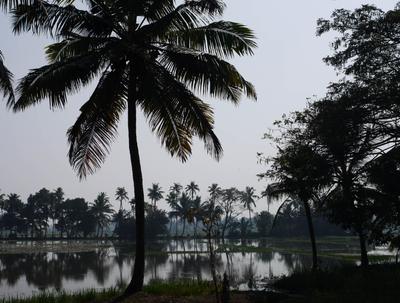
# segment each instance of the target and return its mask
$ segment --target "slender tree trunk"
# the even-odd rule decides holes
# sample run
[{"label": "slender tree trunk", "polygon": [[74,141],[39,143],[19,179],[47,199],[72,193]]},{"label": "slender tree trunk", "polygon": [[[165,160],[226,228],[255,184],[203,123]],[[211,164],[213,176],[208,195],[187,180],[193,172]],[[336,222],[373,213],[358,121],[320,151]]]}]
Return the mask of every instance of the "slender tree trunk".
[{"label": "slender tree trunk", "polygon": [[304,200],[303,199],[303,203],[305,210],[308,226],[309,233],[312,249],[312,255],[313,259],[312,268],[314,270],[318,269],[318,262],[317,251],[315,235],[313,223],[312,218],[311,211],[309,203]]},{"label": "slender tree trunk", "polygon": [[210,229],[207,234],[209,250],[210,264],[210,268],[214,285],[216,300],[217,303],[221,302],[220,301],[220,298],[218,284],[218,279],[216,271],[215,260],[214,250],[212,240],[212,235]]},{"label": "slender tree trunk", "polygon": [[181,236],[183,237],[185,232],[186,223],[186,219],[183,219],[183,227]]},{"label": "slender tree trunk", "polygon": [[194,227],[194,238],[198,237],[197,236],[197,233],[198,221],[196,217],[195,221],[196,219]]},{"label": "slender tree trunk", "polygon": [[178,216],[176,216],[175,219],[175,238],[179,237],[178,236]]},{"label": "slender tree trunk", "polygon": [[133,181],[134,185],[135,203],[136,229],[136,242],[135,261],[134,265],[133,276],[127,288],[124,293],[124,295],[130,295],[142,290],[144,277],[145,263],[145,218],[144,201],[143,180],[137,138],[137,125],[136,100],[135,96],[136,92],[136,77],[132,63],[131,62],[130,71],[130,78],[128,92],[128,121],[129,143],[130,156],[132,169]]},{"label": "slender tree trunk", "polygon": [[359,237],[361,254],[361,266],[364,268],[368,267],[369,263],[367,252],[366,240],[365,237],[364,233],[360,227],[359,233]]}]

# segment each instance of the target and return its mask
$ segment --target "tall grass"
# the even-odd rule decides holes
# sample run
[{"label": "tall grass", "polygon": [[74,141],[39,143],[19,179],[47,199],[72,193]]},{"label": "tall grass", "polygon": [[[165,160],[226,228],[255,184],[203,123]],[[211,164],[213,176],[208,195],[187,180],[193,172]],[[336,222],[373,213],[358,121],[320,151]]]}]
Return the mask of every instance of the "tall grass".
[{"label": "tall grass", "polygon": [[95,303],[105,302],[118,296],[120,292],[115,288],[109,288],[111,289],[99,290],[91,289],[72,293],[64,292],[45,292],[35,295],[31,297],[7,298],[0,299],[0,303],[88,303],[86,302]]},{"label": "tall grass", "polygon": [[160,280],[152,280],[148,285],[144,287],[144,292],[151,294],[158,295],[163,295],[179,297],[186,296],[199,296],[212,294],[214,290],[212,283],[209,281],[202,281],[187,279],[183,279],[181,280],[170,281]]}]

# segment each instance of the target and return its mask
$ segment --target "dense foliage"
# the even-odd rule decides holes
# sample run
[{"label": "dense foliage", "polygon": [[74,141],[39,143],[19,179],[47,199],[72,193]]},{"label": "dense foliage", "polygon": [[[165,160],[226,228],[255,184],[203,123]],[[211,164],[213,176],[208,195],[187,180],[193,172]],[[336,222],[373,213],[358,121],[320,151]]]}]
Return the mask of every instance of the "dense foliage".
[{"label": "dense foliage", "polygon": [[[273,182],[265,194],[270,197],[278,197],[287,196],[290,201],[299,199],[307,212],[307,205],[312,205],[332,222],[359,236],[362,265],[368,266],[367,243],[390,244],[397,247],[400,233],[400,195],[397,185],[399,181],[400,123],[399,107],[400,93],[399,87],[400,71],[399,49],[400,43],[400,5],[391,11],[385,12],[373,6],[365,5],[353,11],[341,9],[334,12],[330,20],[318,20],[318,34],[334,31],[338,34],[333,43],[333,54],[325,58],[326,62],[336,68],[344,77],[340,82],[331,84],[325,97],[309,103],[305,110],[284,116],[282,120],[275,123],[278,134],[271,132],[265,136],[277,144],[278,154],[271,158],[260,156],[269,166],[267,171],[259,175]],[[314,230],[310,212],[308,216],[312,244]]]}]

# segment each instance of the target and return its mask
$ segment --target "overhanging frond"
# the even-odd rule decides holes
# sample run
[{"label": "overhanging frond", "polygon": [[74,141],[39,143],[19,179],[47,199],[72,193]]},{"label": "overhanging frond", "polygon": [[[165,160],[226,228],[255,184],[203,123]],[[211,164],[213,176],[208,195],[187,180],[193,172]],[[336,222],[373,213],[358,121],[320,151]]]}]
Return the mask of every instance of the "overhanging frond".
[{"label": "overhanging frond", "polygon": [[5,99],[6,97],[7,101],[7,107],[12,107],[15,101],[14,93],[12,83],[13,78],[13,74],[9,71],[5,65],[4,65],[2,52],[0,50],[0,92],[2,92]]},{"label": "overhanging frond", "polygon": [[161,40],[173,45],[208,53],[216,55],[220,57],[232,57],[235,55],[243,56],[244,55],[253,55],[253,50],[257,47],[257,43],[255,41],[255,36],[252,30],[241,24],[233,22],[221,21],[214,22],[202,27],[192,28],[182,31],[173,31],[166,34]]},{"label": "overhanging frond", "polygon": [[245,80],[232,64],[220,59],[216,56],[202,53],[198,53],[178,48],[167,48],[161,56],[161,62],[177,79],[189,85],[190,88],[205,94],[209,93],[213,96],[230,100],[237,104],[240,100],[242,94],[246,94],[246,96],[255,99],[257,98],[255,90],[252,84]]},{"label": "overhanging frond", "polygon": [[16,111],[22,111],[28,107],[38,103],[44,99],[48,98],[50,103],[50,107],[63,107],[66,103],[68,94],[78,91],[81,87],[87,85],[97,74],[101,69],[104,63],[100,52],[93,52],[82,56],[70,58],[64,61],[51,64],[33,70],[18,83],[17,91],[20,96],[13,108]]},{"label": "overhanging frond", "polygon": [[223,151],[220,143],[213,131],[213,114],[212,109],[193,94],[181,83],[177,81],[167,70],[157,64],[153,64],[147,63],[144,71],[141,96],[143,100],[140,104],[148,118],[153,130],[157,132],[166,148],[174,155],[185,161],[191,153],[191,142],[192,136],[197,136],[204,141],[207,151],[218,159]]},{"label": "overhanging frond", "polygon": [[109,152],[110,145],[114,140],[117,134],[117,127],[120,117],[126,106],[126,87],[124,84],[125,65],[121,65],[111,71],[104,72],[95,90],[87,103],[82,106],[80,115],[74,125],[68,131],[68,140],[70,145],[69,154],[70,163],[77,172],[80,179],[95,172],[101,165]]}]

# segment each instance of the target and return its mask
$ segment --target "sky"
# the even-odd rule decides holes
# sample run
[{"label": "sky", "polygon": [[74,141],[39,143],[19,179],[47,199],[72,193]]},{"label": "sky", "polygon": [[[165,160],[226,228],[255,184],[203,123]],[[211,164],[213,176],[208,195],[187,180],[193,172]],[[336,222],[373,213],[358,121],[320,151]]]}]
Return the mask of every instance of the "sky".
[{"label": "sky", "polygon": [[[330,43],[334,34],[315,37],[317,18],[328,18],[335,8],[353,9],[365,4],[374,4],[385,10],[393,8],[397,1],[388,0],[376,1],[346,0],[309,0],[305,1],[291,0],[231,0],[227,2],[227,9],[223,19],[242,23],[253,29],[257,37],[258,48],[252,57],[237,58],[231,61],[246,78],[255,85],[258,95],[258,101],[243,99],[238,107],[225,101],[209,100],[215,111],[215,130],[221,141],[224,149],[224,157],[218,162],[207,155],[201,142],[196,140],[192,157],[185,164],[171,157],[161,145],[159,140],[150,130],[143,115],[139,117],[138,134],[145,188],[158,182],[166,192],[174,181],[186,185],[192,180],[199,184],[202,196],[206,198],[207,186],[217,182],[222,188],[235,187],[242,189],[251,185],[260,193],[268,183],[264,180],[258,180],[257,174],[267,169],[256,161],[258,151],[272,156],[276,150],[269,142],[262,140],[263,134],[273,127],[272,123],[286,113],[304,108],[308,98],[323,96],[329,83],[337,79],[337,75],[333,68],[325,65],[321,59],[331,53]],[[92,90],[91,86],[70,97],[66,109],[51,111],[46,101],[21,113],[15,114],[6,109],[5,102],[0,102],[0,188],[2,193],[18,193],[23,199],[44,187],[51,189],[62,187],[67,197],[82,197],[92,202],[99,192],[106,192],[115,206],[119,204],[114,200],[115,188],[124,186],[132,198],[133,188],[128,149],[126,115],[121,119],[118,138],[112,147],[111,152],[101,169],[94,175],[80,182],[68,162],[66,132],[78,116],[80,106],[88,99]],[[29,34],[15,36],[12,32],[9,17],[0,12],[0,46],[8,67],[18,79],[24,76],[28,70],[45,64],[44,48],[51,40]],[[267,208],[266,200],[260,199],[257,203],[257,211]],[[160,207],[166,207],[165,202],[161,202]]]}]

